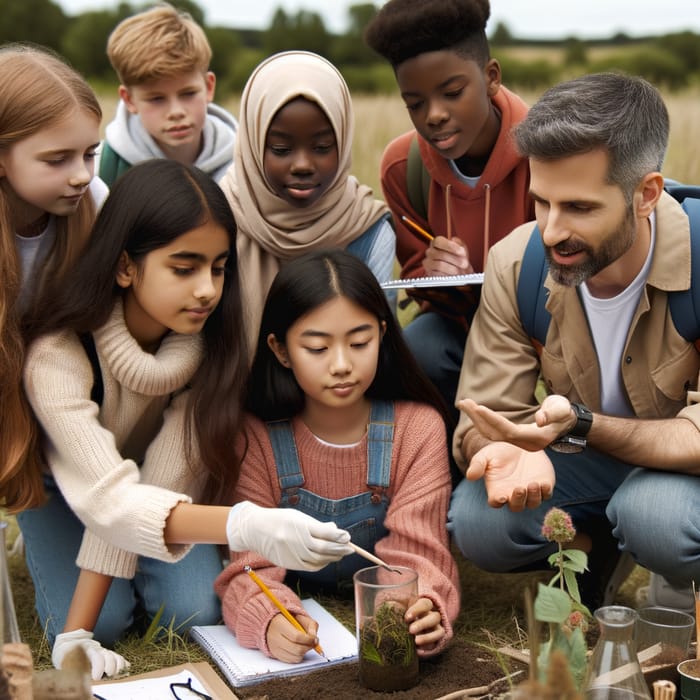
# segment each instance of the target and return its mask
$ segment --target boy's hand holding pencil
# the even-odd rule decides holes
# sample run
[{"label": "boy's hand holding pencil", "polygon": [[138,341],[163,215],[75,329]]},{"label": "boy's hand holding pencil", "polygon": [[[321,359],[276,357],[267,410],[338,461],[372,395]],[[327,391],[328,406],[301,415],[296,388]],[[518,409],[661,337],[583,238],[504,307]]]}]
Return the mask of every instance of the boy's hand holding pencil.
[{"label": "boy's hand holding pencil", "polygon": [[436,237],[426,252],[423,261],[423,267],[427,276],[457,275],[473,273],[474,269],[471,264],[467,249],[461,240],[454,238]]},{"label": "boy's hand holding pencil", "polygon": [[402,215],[401,219],[416,236],[429,243],[423,263],[426,276],[440,276],[466,274],[475,272],[469,260],[468,252],[461,240],[452,237],[451,217],[448,216],[446,236],[435,236],[420,225],[407,216]]}]

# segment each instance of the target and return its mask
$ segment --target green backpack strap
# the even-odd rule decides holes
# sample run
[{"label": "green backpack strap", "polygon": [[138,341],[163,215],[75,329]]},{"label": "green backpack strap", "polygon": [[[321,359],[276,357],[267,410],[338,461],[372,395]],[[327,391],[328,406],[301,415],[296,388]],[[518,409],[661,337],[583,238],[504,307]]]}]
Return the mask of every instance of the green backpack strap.
[{"label": "green backpack strap", "polygon": [[123,158],[116,153],[106,141],[104,141],[101,148],[98,176],[111,188],[118,177],[130,168],[130,164]]},{"label": "green backpack strap", "polygon": [[431,178],[420,155],[418,139],[415,134],[409,148],[407,160],[407,192],[409,201],[416,212],[425,220],[427,220],[429,193]]}]

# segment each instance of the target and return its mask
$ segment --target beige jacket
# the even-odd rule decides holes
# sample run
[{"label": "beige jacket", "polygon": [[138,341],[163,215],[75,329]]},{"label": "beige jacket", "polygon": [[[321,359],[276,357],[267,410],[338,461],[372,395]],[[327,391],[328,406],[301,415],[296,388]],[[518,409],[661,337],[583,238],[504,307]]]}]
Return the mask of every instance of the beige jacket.
[{"label": "beige jacket", "polygon": [[[521,259],[535,223],[531,222],[519,227],[492,248],[488,260],[480,304],[468,337],[456,400],[468,397],[497,411],[516,422],[530,421],[537,407],[534,391],[541,371],[547,390],[584,404],[595,412],[600,410],[600,376],[598,360],[577,289],[557,285],[548,275],[545,284],[549,291],[546,307],[551,314],[551,322],[540,359],[520,321],[516,298]],[[690,288],[690,224],[680,205],[668,194],[663,194],[656,208],[656,242],[647,282],[631,324],[623,356],[622,377],[635,417],[657,419],[679,416],[692,421],[700,431],[700,412],[698,386],[700,355],[676,330],[669,311],[668,292]],[[472,421],[462,412],[453,440],[453,453],[459,465],[465,466],[460,447]]]}]

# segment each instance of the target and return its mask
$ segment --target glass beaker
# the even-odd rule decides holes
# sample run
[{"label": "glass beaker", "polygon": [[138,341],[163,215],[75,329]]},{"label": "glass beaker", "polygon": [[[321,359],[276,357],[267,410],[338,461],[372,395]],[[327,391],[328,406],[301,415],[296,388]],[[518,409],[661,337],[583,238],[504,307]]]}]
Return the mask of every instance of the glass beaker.
[{"label": "glass beaker", "polygon": [[596,610],[594,614],[599,624],[600,636],[592,654],[584,687],[586,700],[651,700],[651,695],[637,659],[634,637],[635,624],[638,617],[636,610],[622,606],[605,606]]},{"label": "glass beaker", "polygon": [[[3,653],[5,644],[20,642],[20,638],[11,589],[9,573],[7,562],[6,537],[7,522],[0,520],[0,632],[3,636],[0,640],[0,658]],[[10,699],[15,696],[11,693],[8,676],[3,662],[0,666],[0,700]]]},{"label": "glass beaker", "polygon": [[675,667],[682,661],[688,658],[690,643],[695,626],[695,620],[693,616],[685,612],[675,609],[657,606],[649,606],[638,610],[639,617],[636,624],[635,639],[638,657],[643,670],[649,667],[662,665]]},{"label": "glass beaker", "polygon": [[358,643],[359,669],[360,682],[366,688],[382,692],[388,692],[407,689],[416,685],[419,679],[419,662],[415,647],[415,639],[410,633],[404,617],[406,610],[416,601],[418,594],[418,573],[410,568],[398,567],[391,571],[379,566],[374,566],[359,570],[353,575],[355,600],[356,631]]},{"label": "glass beaker", "polygon": [[7,559],[6,540],[7,522],[0,520],[0,625],[2,636],[0,644],[21,642],[11,588]]}]

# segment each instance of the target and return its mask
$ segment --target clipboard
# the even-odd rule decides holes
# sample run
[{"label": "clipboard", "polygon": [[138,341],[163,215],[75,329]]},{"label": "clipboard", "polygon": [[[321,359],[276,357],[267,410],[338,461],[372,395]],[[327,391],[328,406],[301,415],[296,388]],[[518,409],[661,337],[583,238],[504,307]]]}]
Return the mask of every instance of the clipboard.
[{"label": "clipboard", "polygon": [[93,689],[99,694],[103,691],[107,692],[110,686],[146,679],[155,679],[160,678],[169,679],[184,671],[196,678],[211,697],[217,700],[237,700],[237,696],[233,692],[219,676],[211,665],[205,661],[186,663],[161,669],[155,671],[132,675],[116,680],[106,680],[93,683]]}]

